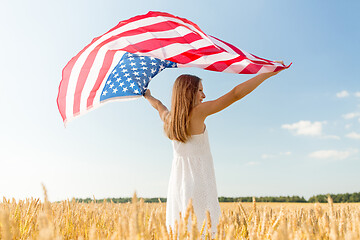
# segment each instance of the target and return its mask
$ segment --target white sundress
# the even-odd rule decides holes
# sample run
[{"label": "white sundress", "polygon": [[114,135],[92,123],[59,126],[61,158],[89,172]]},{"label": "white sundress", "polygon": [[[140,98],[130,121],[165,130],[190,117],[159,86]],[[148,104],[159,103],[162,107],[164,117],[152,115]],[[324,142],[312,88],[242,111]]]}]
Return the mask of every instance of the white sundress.
[{"label": "white sundress", "polygon": [[[168,188],[166,208],[166,225],[169,231],[169,226],[174,230],[175,219],[179,222],[179,212],[181,212],[181,216],[184,217],[190,198],[192,198],[192,203],[196,214],[199,231],[206,217],[206,210],[209,210],[211,219],[211,229],[212,235],[216,232],[216,228],[218,224],[221,213],[218,197],[213,161],[209,145],[207,129],[202,134],[194,135],[185,143],[173,140],[172,142],[173,150],[173,160]],[[188,228],[191,226],[191,218],[190,216]]]}]

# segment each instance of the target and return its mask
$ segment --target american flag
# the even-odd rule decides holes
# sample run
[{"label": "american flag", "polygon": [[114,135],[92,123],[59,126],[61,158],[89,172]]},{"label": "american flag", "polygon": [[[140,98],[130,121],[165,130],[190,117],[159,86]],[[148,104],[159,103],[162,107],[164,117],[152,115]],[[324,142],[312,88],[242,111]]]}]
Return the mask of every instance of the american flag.
[{"label": "american flag", "polygon": [[186,19],[162,12],[149,12],[144,15],[140,15],[121,22],[116,26],[104,34],[96,38],[69,61],[63,70],[57,100],[58,107],[64,123],[97,107],[109,100],[127,100],[141,97],[146,90],[151,79],[165,68],[184,67],[195,67],[213,71],[226,72],[242,74],[252,74],[268,72],[275,72],[288,67],[256,56],[241,50],[230,44],[212,36],[205,34],[197,25]]},{"label": "american flag", "polygon": [[166,60],[162,60],[151,57],[138,55],[138,54],[127,53],[122,56],[120,62],[116,66],[109,76],[107,80],[100,96],[100,102],[110,99],[112,100],[116,98],[124,99],[127,98],[136,98],[144,94],[146,90],[151,79],[165,68],[173,68],[178,67],[176,63]]}]

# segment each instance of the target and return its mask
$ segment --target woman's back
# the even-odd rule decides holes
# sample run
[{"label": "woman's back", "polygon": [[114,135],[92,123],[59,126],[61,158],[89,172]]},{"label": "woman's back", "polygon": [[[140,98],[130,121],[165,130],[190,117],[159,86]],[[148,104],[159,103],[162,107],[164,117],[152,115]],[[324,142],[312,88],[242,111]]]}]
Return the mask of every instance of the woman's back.
[{"label": "woman's back", "polygon": [[172,139],[172,143],[174,152],[174,157],[181,156],[196,156],[198,157],[211,155],[209,143],[207,130],[205,129],[203,133],[192,135],[189,140],[185,143],[180,142]]}]

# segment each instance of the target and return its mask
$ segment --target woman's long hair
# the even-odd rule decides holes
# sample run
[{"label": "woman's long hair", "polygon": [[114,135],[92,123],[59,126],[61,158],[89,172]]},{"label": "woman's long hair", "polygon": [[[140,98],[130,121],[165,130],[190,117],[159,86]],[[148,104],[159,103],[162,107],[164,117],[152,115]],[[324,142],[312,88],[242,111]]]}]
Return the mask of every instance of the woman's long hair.
[{"label": "woman's long hair", "polygon": [[195,104],[196,96],[199,88],[200,78],[196,76],[186,74],[184,75],[180,75],[176,80],[173,86],[171,105],[171,109],[170,112],[166,118],[164,124],[164,129],[166,134],[169,139],[179,141],[184,143],[191,137],[188,131],[189,123],[189,115]]}]

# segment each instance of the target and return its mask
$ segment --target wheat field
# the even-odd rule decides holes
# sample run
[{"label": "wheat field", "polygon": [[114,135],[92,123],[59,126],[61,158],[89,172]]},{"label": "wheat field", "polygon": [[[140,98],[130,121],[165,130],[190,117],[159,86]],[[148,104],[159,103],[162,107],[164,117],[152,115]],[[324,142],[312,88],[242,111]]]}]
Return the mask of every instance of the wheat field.
[{"label": "wheat field", "polygon": [[[42,203],[39,199],[33,198],[19,201],[4,199],[0,206],[0,238],[5,240],[14,239],[91,239],[150,239],[227,239],[341,239],[360,239],[360,204],[333,204],[331,198],[327,204],[314,204],[306,203],[296,204],[286,203],[282,204],[274,203],[220,203],[222,214],[215,234],[210,234],[211,221],[200,223],[201,228],[197,229],[197,220],[190,201],[186,213],[173,229],[167,230],[165,225],[166,203],[144,203],[143,199],[139,199],[134,195],[132,202],[119,204],[106,202],[100,203],[82,203],[68,200],[56,203],[50,203],[47,199],[45,190],[45,199]],[[206,219],[210,219],[208,213]]]}]

